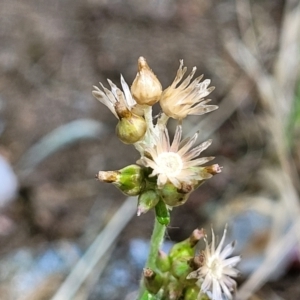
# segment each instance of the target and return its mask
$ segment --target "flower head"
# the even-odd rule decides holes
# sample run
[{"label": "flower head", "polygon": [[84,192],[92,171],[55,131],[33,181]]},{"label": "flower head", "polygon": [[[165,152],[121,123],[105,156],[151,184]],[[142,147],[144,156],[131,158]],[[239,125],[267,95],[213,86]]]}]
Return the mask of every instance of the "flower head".
[{"label": "flower head", "polygon": [[179,84],[187,70],[186,66],[183,69],[183,60],[180,60],[180,65],[176,75],[175,79],[171,85],[167,89],[163,91],[160,102],[161,107],[163,111],[166,115],[175,119],[183,120],[187,115],[201,115],[209,112],[214,110],[219,107],[215,105],[206,105],[210,100],[203,99],[214,90],[214,87],[208,87],[211,81],[207,79],[202,82],[200,82],[203,76],[202,75],[191,81],[196,71],[196,67],[193,68],[192,72],[188,75],[186,79]]},{"label": "flower head", "polygon": [[158,137],[154,137],[156,144],[152,147],[145,147],[145,151],[144,155],[137,163],[143,166],[152,168],[152,172],[149,177],[157,176],[157,182],[158,188],[162,188],[167,182],[171,183],[180,190],[185,184],[194,184],[201,180],[210,178],[212,175],[205,171],[205,168],[198,167],[201,165],[213,159],[215,157],[207,157],[195,159],[202,151],[209,147],[211,140],[209,140],[191,149],[196,140],[198,135],[197,133],[191,138],[186,139],[181,142],[182,132],[182,128],[179,124],[176,129],[175,135],[172,143],[170,143],[169,135],[166,128],[160,130]]},{"label": "flower head", "polygon": [[138,60],[138,72],[134,81],[131,87],[131,91],[134,98],[140,105],[148,105],[152,106],[159,100],[162,92],[162,87],[160,82],[155,75],[148,65],[144,57],[140,57]]},{"label": "flower head", "polygon": [[119,120],[119,121],[116,127],[116,133],[120,140],[126,144],[131,144],[135,143],[139,141],[143,138],[145,134],[147,129],[147,125],[139,110],[136,106],[136,102],[132,96],[129,88],[122,75],[121,76],[121,83],[124,93],[113,83],[109,79],[108,81],[111,87],[111,91],[106,88],[100,83],[103,89],[103,91],[98,88],[99,87],[94,86],[94,91],[92,92],[95,98],[108,107],[111,111]]},{"label": "flower head", "polygon": [[226,258],[233,253],[235,242],[228,244],[223,250],[223,246],[227,230],[225,227],[224,233],[220,242],[216,249],[215,244],[215,236],[212,229],[212,242],[209,246],[206,237],[205,239],[206,247],[204,251],[200,254],[200,265],[199,269],[190,273],[187,277],[187,279],[198,279],[197,284],[201,288],[201,292],[205,293],[210,292],[212,300],[219,300],[223,299],[221,294],[224,293],[227,299],[232,299],[232,295],[231,293],[234,289],[237,283],[230,277],[236,277],[239,273],[237,269],[234,268],[240,260],[240,256],[235,256],[230,258]]},{"label": "flower head", "polygon": [[96,178],[103,182],[112,183],[117,187],[125,194],[131,196],[136,196],[140,194],[144,187],[144,174],[143,170],[140,166],[134,165],[130,165],[128,166],[116,171],[99,171]]},{"label": "flower head", "polygon": [[130,90],[122,75],[121,76],[121,84],[124,92],[121,91],[113,82],[108,79],[108,82],[111,88],[111,91],[103,86],[102,82],[100,84],[103,90],[103,91],[96,86],[93,86],[95,90],[92,93],[95,98],[108,107],[115,116],[119,119],[125,115],[132,110],[137,103],[133,98],[131,94]]}]

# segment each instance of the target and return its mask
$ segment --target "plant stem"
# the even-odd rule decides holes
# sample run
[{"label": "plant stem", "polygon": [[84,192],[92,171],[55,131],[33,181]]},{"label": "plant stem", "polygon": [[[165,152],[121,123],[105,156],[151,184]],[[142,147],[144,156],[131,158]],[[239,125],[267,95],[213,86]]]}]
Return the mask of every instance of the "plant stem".
[{"label": "plant stem", "polygon": [[146,267],[155,270],[156,268],[156,261],[159,249],[160,249],[161,245],[163,242],[166,230],[166,226],[161,224],[158,222],[156,217],[155,216],[155,220],[153,232],[151,238],[150,245],[150,249],[148,257],[146,264]]},{"label": "plant stem", "polygon": [[[161,245],[163,242],[166,230],[166,226],[161,224],[158,222],[156,216],[155,218],[154,227],[151,238],[150,243],[150,248],[148,258],[145,267],[154,270],[156,269],[156,261],[159,249],[160,249]],[[145,294],[145,289],[143,281],[142,280],[139,293],[138,300],[142,299],[144,292]]]}]

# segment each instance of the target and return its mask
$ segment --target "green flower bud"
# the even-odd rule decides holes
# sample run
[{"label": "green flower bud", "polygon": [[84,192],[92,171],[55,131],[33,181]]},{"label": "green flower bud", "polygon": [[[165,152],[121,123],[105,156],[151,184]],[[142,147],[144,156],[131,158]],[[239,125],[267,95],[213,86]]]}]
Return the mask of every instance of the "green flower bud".
[{"label": "green flower bud", "polygon": [[143,168],[137,165],[130,165],[118,171],[100,171],[96,176],[99,180],[108,183],[113,183],[117,187],[125,194],[131,196],[135,196],[139,194],[144,187],[144,175]]},{"label": "green flower bud", "polygon": [[144,136],[146,132],[147,128],[146,122],[145,121],[143,117],[139,116],[128,111],[126,115],[123,117],[121,117],[116,127],[116,133],[119,138],[123,143],[128,144],[132,144],[137,142],[141,140]]},{"label": "green flower bud", "polygon": [[171,266],[171,263],[169,257],[166,253],[161,250],[159,250],[158,255],[156,261],[156,265],[159,270],[164,273],[170,270]]},{"label": "green flower bud", "polygon": [[154,271],[149,268],[144,268],[143,271],[143,277],[145,286],[148,291],[153,294],[157,294],[160,289],[162,286],[163,282],[163,278],[159,273]]},{"label": "green flower bud", "polygon": [[194,249],[190,246],[188,239],[174,245],[170,251],[169,255],[172,261],[177,259],[181,257],[187,257],[192,258],[194,254]]},{"label": "green flower bud", "polygon": [[192,186],[190,189],[183,190],[185,191],[177,189],[172,183],[166,183],[163,187],[162,189],[158,189],[159,192],[162,199],[168,206],[173,207],[178,206],[184,204],[187,200],[192,190]]},{"label": "green flower bud", "polygon": [[156,217],[157,219],[160,224],[164,225],[168,225],[170,222],[170,214],[168,209],[166,205],[163,201],[160,200],[156,206],[155,205]]},{"label": "green flower bud", "polygon": [[[183,287],[181,283],[175,278],[172,276],[170,276],[167,288],[167,295],[166,299],[171,300],[176,300],[180,299],[181,295],[182,295]],[[164,297],[163,299],[165,299]]]},{"label": "green flower bud", "polygon": [[180,257],[173,260],[171,270],[172,275],[177,278],[180,282],[184,283],[187,279],[185,278],[189,275],[188,274],[192,272],[192,270],[189,264],[189,260],[191,259],[184,257]]},{"label": "green flower bud", "polygon": [[201,294],[200,297],[197,298],[200,300],[211,300],[211,298],[206,294]]},{"label": "green flower bud", "polygon": [[161,84],[153,72],[148,65],[146,61],[142,56],[138,60],[138,72],[134,81],[131,87],[131,91],[134,98],[138,104],[143,105],[147,105],[151,106],[158,102],[162,93],[162,88]]},{"label": "green flower bud", "polygon": [[155,207],[159,201],[159,195],[153,190],[148,190],[142,193],[141,193],[138,199],[138,204],[137,215],[139,216],[147,212],[151,209]]},{"label": "green flower bud", "polygon": [[191,235],[190,236],[190,237],[183,241],[174,245],[171,249],[169,253],[169,257],[171,258],[172,262],[177,259],[184,258],[193,258],[195,253],[195,246],[199,240],[205,236],[204,230],[195,229]]},{"label": "green flower bud", "polygon": [[146,289],[142,296],[139,300],[157,300],[157,297],[148,291]]},{"label": "green flower bud", "polygon": [[184,300],[192,300],[199,299],[197,298],[199,293],[200,293],[200,291],[199,287],[195,285],[196,286],[190,287],[188,287],[185,292],[184,296]]}]

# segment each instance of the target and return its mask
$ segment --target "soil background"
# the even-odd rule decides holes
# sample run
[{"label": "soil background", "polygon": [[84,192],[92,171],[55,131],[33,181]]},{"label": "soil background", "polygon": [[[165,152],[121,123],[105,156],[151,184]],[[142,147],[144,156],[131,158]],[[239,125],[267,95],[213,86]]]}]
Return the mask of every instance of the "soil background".
[{"label": "soil background", "polygon": [[[217,210],[224,215],[218,221],[222,226],[232,218],[234,207],[244,205],[237,201],[230,203],[241,194],[257,195],[263,188],[263,184],[257,176],[257,172],[264,163],[272,161],[272,153],[267,149],[268,138],[259,127],[257,118],[263,109],[253,83],[236,64],[225,46],[228,36],[233,34],[241,38],[235,1],[217,0],[140,1],[136,0],[117,1],[75,0],[0,0],[0,152],[11,164],[19,181],[18,194],[1,208],[0,260],[5,261],[9,254],[24,248],[36,253],[53,243],[66,240],[74,242],[82,249],[86,249],[122,203],[126,197],[111,185],[98,182],[93,178],[99,170],[116,170],[133,163],[140,157],[133,147],[121,143],[113,133],[117,121],[108,109],[91,96],[92,87],[100,82],[107,86],[107,77],[120,87],[120,73],[130,85],[137,73],[137,59],[143,55],[165,88],[173,81],[181,58],[190,71],[193,66],[197,66],[197,76],[204,74],[204,78],[210,78],[216,89],[211,95],[213,104],[220,104],[227,96],[236,109],[220,111],[214,118],[212,113],[206,116],[191,117],[184,124],[185,136],[195,129],[200,131],[200,139],[210,136],[214,142],[204,155],[215,156],[215,162],[223,166],[222,173],[207,182],[193,194],[186,204],[172,211],[172,222],[168,231],[168,240],[175,242],[187,238],[195,227],[209,228]],[[255,17],[255,29],[264,67],[269,70],[277,53],[285,0],[266,1],[249,1],[252,13]],[[254,299],[300,299],[299,283],[299,266],[293,261],[292,272],[290,267],[271,284],[266,284]],[[121,233],[109,264],[119,259],[132,239],[149,239],[152,230],[153,216],[151,212],[140,217],[134,217]],[[65,276],[63,273],[50,277],[34,291],[30,299],[50,299]],[[110,283],[99,276],[77,299],[103,299],[101,289]],[[51,144],[31,149],[54,130],[81,119],[82,123],[69,128],[68,136],[61,136]],[[12,296],[11,288],[7,284],[9,277],[5,277],[0,289],[0,299],[22,299]],[[100,135],[85,132],[88,121],[94,120],[103,130]],[[126,287],[119,290],[112,299],[125,299]],[[260,253],[261,248],[254,248],[253,258]],[[139,272],[132,279],[138,284]],[[238,81],[241,86],[231,94]],[[198,123],[210,119],[205,126]],[[299,161],[295,155],[295,165],[299,167]],[[246,89],[247,95],[239,96]],[[155,113],[159,113],[159,107],[155,107]],[[247,273],[239,281],[245,280]],[[39,160],[40,153],[45,156]]]}]

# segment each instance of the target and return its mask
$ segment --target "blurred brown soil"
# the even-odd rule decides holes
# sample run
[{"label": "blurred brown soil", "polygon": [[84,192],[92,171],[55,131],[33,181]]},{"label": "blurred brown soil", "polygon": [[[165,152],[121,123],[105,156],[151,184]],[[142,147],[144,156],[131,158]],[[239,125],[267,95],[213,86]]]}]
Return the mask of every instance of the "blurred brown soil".
[{"label": "blurred brown soil", "polygon": [[[198,68],[197,75],[204,73],[217,88],[212,95],[214,104],[219,103],[233,86],[242,73],[233,62],[222,46],[223,42],[222,29],[237,31],[234,5],[232,1],[220,0],[209,1],[183,0],[174,2],[162,1],[159,10],[150,2],[140,2],[136,0],[120,1],[50,0],[2,0],[0,18],[0,119],[5,125],[0,144],[1,149],[15,167],[27,150],[48,133],[56,128],[73,120],[88,118],[100,121],[113,129],[99,141],[84,141],[71,145],[49,157],[35,168],[33,173],[22,179],[19,196],[4,211],[13,221],[15,226],[12,232],[6,236],[0,236],[0,256],[24,246],[37,247],[40,243],[65,238],[77,240],[89,230],[94,237],[126,197],[112,186],[96,182],[93,175],[100,170],[114,170],[135,162],[138,158],[137,153],[119,141],[112,132],[116,121],[112,114],[91,95],[92,85],[97,85],[99,81],[106,84],[106,77],[119,85],[120,72],[130,85],[135,75],[138,56],[144,56],[165,88],[171,83],[178,67],[179,59],[183,59],[190,71],[195,64]],[[255,190],[261,188],[256,184],[246,187],[260,162],[257,153],[263,155],[265,140],[253,137],[258,133],[251,125],[259,108],[256,92],[249,87],[249,96],[213,136],[214,142],[211,148],[204,154],[217,156],[216,162],[224,166],[223,173],[203,185],[184,206],[174,209],[172,223],[168,232],[171,240],[185,239],[195,227],[203,226],[208,220],[202,206],[210,201],[216,206],[225,193],[233,195],[243,189]],[[150,238],[153,215],[149,214],[134,218],[124,231],[121,238],[121,243],[127,243],[130,238]],[[275,26],[275,39],[281,16],[284,1],[262,1],[261,6],[268,11]],[[271,286],[285,299],[297,299],[300,291],[285,286],[296,280],[296,276]],[[276,45],[268,45],[270,51],[265,63],[276,53]],[[186,128],[191,128],[198,122],[199,118],[192,117]],[[19,174],[20,170],[16,167],[15,172]]]}]

